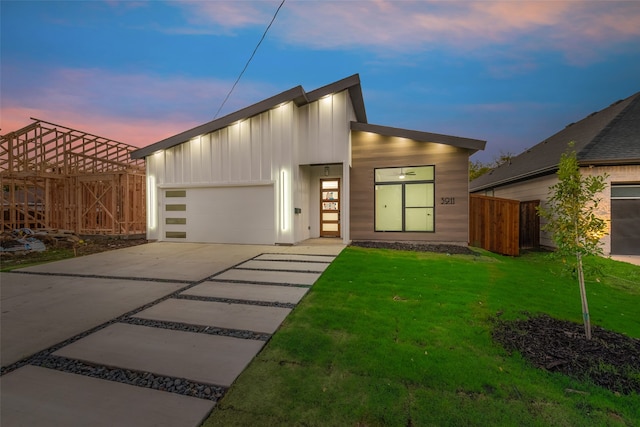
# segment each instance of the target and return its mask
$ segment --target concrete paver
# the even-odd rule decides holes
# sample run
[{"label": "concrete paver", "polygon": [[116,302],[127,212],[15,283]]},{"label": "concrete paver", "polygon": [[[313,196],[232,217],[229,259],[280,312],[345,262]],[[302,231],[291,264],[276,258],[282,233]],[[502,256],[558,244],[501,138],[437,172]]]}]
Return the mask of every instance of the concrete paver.
[{"label": "concrete paver", "polygon": [[[255,264],[273,270],[293,270],[285,264],[309,261],[329,264],[346,246],[338,239],[313,239],[294,246],[227,245],[159,242],[21,269],[38,274],[3,273],[0,279],[2,295],[2,342],[0,356],[3,366],[56,344],[191,284],[213,278],[187,290],[183,294],[254,301],[298,303],[309,288],[293,286],[276,286],[282,284],[311,286],[321,273],[251,270],[232,268],[248,260],[268,261]],[[0,425],[46,425],[197,426],[215,404],[210,401],[27,365],[1,377]],[[114,323],[58,350],[53,354],[99,365],[150,372],[154,374],[188,379],[195,382],[228,387],[264,345],[263,341],[243,339],[119,323]],[[178,299],[169,299],[137,314],[166,320],[199,324],[216,323],[217,327],[265,332],[276,330],[290,309],[284,308]],[[227,283],[225,278],[248,283]]]},{"label": "concrete paver", "polygon": [[320,277],[320,273],[289,272],[275,271],[245,270],[233,269],[224,272],[214,278],[215,280],[226,281],[240,281],[258,283],[278,283],[287,284],[312,285]]},{"label": "concrete paver", "polygon": [[243,283],[205,282],[180,293],[183,295],[191,295],[205,297],[209,297],[241,300],[275,302],[297,304],[308,291],[308,288],[300,287],[291,287],[272,285],[255,285]]},{"label": "concrete paver", "polygon": [[111,325],[56,351],[54,355],[120,368],[151,372],[156,374],[183,378],[198,382],[228,387],[264,345],[263,341],[240,339],[229,337],[170,330],[119,323]]},{"label": "concrete paver", "polygon": [[314,262],[329,263],[334,260],[334,256],[317,255],[291,254],[287,254],[277,253],[273,254],[269,253],[266,253],[261,255],[254,258],[256,260],[284,261],[295,261]]},{"label": "concrete paver", "polygon": [[329,263],[320,263],[316,262],[312,263],[308,262],[283,261],[261,260],[251,260],[237,266],[237,268],[245,269],[266,270],[280,270],[308,272],[323,272],[328,267]]},{"label": "concrete paver", "polygon": [[264,253],[277,253],[337,255],[346,247],[339,241],[319,244],[312,240],[307,244],[292,246],[244,245],[157,242],[96,254],[25,268],[24,271],[64,274],[88,274],[111,277],[140,278],[195,281],[204,279],[212,274]]},{"label": "concrete paver", "polygon": [[228,245],[185,243],[156,242],[122,249],[25,268],[24,271],[66,274],[89,274],[101,276],[118,277],[152,278],[170,280],[196,281],[248,259],[256,256],[267,249],[274,250],[272,246],[246,245]]},{"label": "concrete paver", "polygon": [[210,326],[222,328],[244,330],[270,334],[274,333],[285,318],[290,313],[291,309],[286,308],[217,302],[179,299],[169,299],[138,313],[134,317],[146,319],[184,323],[203,326]]},{"label": "concrete paver", "polygon": [[136,281],[117,279],[97,279],[55,276],[46,276],[11,273],[0,273],[0,299],[2,310],[0,317],[1,365],[6,366],[110,320],[149,302],[171,293],[185,286],[185,284]]},{"label": "concrete paver", "polygon": [[25,366],[4,376],[0,380],[2,395],[2,411],[0,415],[0,425],[5,426],[43,426],[54,427],[80,426],[105,427],[120,426],[155,427],[159,426],[176,427],[186,427],[199,426],[215,405],[211,401],[194,398],[87,377],[34,366]]}]

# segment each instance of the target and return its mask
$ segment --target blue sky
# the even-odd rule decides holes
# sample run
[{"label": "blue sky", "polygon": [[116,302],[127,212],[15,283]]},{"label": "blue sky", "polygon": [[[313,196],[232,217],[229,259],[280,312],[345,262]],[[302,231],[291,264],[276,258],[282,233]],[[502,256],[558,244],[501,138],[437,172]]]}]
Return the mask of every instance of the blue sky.
[{"label": "blue sky", "polygon": [[[471,160],[489,161],[505,152],[516,154],[591,113],[640,91],[640,1],[599,1],[303,1],[287,0],[257,53],[220,115],[224,115],[300,84],[309,91],[359,72],[369,123],[487,140],[487,149],[473,156]],[[0,133],[4,134],[29,124],[31,116],[138,146],[145,146],[212,119],[279,6],[281,0],[271,1],[0,1],[1,28]]]}]

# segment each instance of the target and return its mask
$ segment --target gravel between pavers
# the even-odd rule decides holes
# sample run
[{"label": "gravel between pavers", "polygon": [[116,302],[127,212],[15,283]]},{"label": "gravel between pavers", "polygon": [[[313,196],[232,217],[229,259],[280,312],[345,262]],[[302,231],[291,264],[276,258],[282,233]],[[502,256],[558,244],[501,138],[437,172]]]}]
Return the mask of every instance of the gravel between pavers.
[{"label": "gravel between pavers", "polygon": [[226,388],[219,386],[195,382],[182,378],[156,375],[152,373],[90,364],[76,360],[63,357],[51,355],[30,364],[60,371],[106,380],[147,388],[179,394],[209,400],[216,401],[224,395]]},{"label": "gravel between pavers", "polygon": [[[184,291],[207,281],[216,281],[215,277],[242,264],[241,263],[198,282],[166,280],[173,282],[183,282],[188,285],[109,321],[74,336],[66,340],[0,369],[0,377],[25,365],[38,366],[111,381],[214,401],[215,402],[225,394],[227,388],[215,385],[195,382],[182,378],[157,375],[152,373],[111,367],[83,362],[78,360],[52,355],[58,350],[115,323],[122,323],[166,329],[263,341],[267,342],[272,335],[245,330],[238,330],[174,322],[158,321],[132,317],[136,314],[171,298],[225,302],[231,304],[244,304],[285,308],[294,308],[296,304],[278,302],[238,300],[187,295],[180,295]],[[41,273],[45,275],[52,275],[106,278],[113,277],[86,275]],[[309,288],[309,285],[269,283],[251,283],[256,284],[274,285]],[[152,281],[164,281],[164,279],[132,278],[120,278],[125,279]],[[26,274],[41,274],[39,273],[22,272]]]}]

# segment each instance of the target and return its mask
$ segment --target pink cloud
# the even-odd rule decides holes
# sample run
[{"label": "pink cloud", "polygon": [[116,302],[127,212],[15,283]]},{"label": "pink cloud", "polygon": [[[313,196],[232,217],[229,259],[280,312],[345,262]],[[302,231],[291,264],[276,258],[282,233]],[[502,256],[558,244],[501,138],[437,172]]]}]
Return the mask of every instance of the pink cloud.
[{"label": "pink cloud", "polygon": [[15,131],[32,123],[31,118],[43,120],[48,122],[100,136],[109,139],[138,147],[143,147],[193,127],[202,123],[182,117],[174,117],[166,116],[160,119],[146,119],[107,115],[94,115],[81,111],[69,109],[63,111],[56,109],[40,108],[2,107],[2,127],[0,133],[4,134]]},{"label": "pink cloud", "polygon": [[235,1],[198,1],[186,0],[174,4],[187,10],[189,20],[195,24],[202,24],[206,25],[212,23],[228,29],[233,28],[241,28],[254,25],[259,25],[263,26],[269,21],[280,2],[276,1],[263,1],[257,2]]},{"label": "pink cloud", "polygon": [[[139,74],[120,74],[98,69],[79,69],[65,68],[52,71],[46,78],[31,83],[27,92],[13,93],[4,90],[0,112],[0,133],[4,134],[18,129],[31,123],[30,116],[137,146],[147,145],[211,120],[232,84],[231,82],[211,79],[191,79],[184,77],[164,77]],[[272,93],[272,88],[245,82],[225,107],[222,114],[247,106],[263,98],[265,92]]]},{"label": "pink cloud", "polygon": [[[373,1],[290,1],[286,3],[271,30],[272,34],[288,43],[319,49],[327,49],[360,47],[375,50],[379,53],[414,53],[435,48],[451,48],[468,53],[480,48],[498,43],[509,45],[514,49],[555,49],[563,53],[570,61],[591,60],[597,54],[594,49],[640,37],[640,2],[534,1],[401,1],[377,0]],[[214,24],[229,29],[256,26],[264,27],[277,8],[279,1],[261,2],[208,2],[189,1],[177,3],[200,25]]]}]

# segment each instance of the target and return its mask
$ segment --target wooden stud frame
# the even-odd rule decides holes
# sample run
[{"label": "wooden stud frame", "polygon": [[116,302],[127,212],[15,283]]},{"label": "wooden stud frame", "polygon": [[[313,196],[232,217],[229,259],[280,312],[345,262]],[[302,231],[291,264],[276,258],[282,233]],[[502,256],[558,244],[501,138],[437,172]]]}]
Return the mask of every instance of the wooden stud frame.
[{"label": "wooden stud frame", "polygon": [[84,132],[33,118],[34,123],[16,131],[0,136],[0,185],[2,189],[2,215],[0,219],[0,229],[4,231],[22,228],[40,229],[44,228],[69,230],[82,235],[102,234],[107,235],[121,235],[144,234],[146,230],[146,211],[145,196],[146,188],[144,159],[131,160],[131,153],[136,147]]}]

